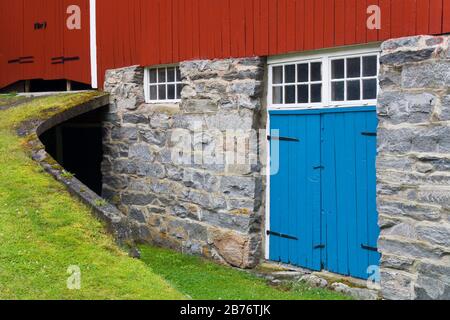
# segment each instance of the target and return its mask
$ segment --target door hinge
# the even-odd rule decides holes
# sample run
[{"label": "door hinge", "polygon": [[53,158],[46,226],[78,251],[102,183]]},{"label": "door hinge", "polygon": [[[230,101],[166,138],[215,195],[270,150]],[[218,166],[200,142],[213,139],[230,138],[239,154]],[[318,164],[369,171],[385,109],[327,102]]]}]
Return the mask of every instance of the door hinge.
[{"label": "door hinge", "polygon": [[314,246],[314,249],[324,249],[325,247],[325,245],[323,244],[318,245]]},{"label": "door hinge", "polygon": [[361,248],[365,250],[371,251],[378,252],[378,248],[369,246],[362,244],[361,243]]},{"label": "door hinge", "polygon": [[276,232],[275,232],[269,230],[267,231],[267,235],[268,235],[284,238],[292,240],[298,240],[298,238],[293,236],[291,236],[284,234]]},{"label": "door hinge", "polygon": [[371,136],[376,137],[377,135],[377,133],[375,132],[362,132],[361,134],[364,136]]},{"label": "door hinge", "polygon": [[284,141],[299,142],[300,140],[296,138],[284,137],[275,137],[269,136],[267,137],[268,141],[275,140]]},{"label": "door hinge", "polygon": [[323,166],[316,166],[312,168],[316,170],[321,169],[325,169],[325,167]]},{"label": "door hinge", "polygon": [[65,62],[72,61],[76,61],[81,59],[77,56],[73,57],[66,57],[60,56],[62,57],[54,57],[50,60],[52,60],[52,64],[64,64]]},{"label": "door hinge", "polygon": [[9,59],[8,64],[16,64],[14,63],[23,64],[27,64],[34,63],[34,57],[32,56],[23,56],[25,57],[20,57],[16,59],[10,60]]}]

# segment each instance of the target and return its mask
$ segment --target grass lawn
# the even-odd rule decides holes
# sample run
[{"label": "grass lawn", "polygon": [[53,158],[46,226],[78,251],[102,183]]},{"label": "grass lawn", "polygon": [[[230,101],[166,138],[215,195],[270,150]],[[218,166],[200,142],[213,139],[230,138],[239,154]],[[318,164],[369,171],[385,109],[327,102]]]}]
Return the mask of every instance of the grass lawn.
[{"label": "grass lawn", "polygon": [[[101,224],[91,214],[89,209],[67,193],[64,187],[47,174],[28,157],[24,145],[25,138],[17,137],[15,129],[19,123],[31,118],[48,117],[49,113],[73,107],[93,97],[97,93],[80,93],[40,98],[12,108],[0,111],[0,299],[211,299],[334,299],[343,297],[327,290],[308,290],[300,286],[292,291],[280,290],[267,286],[265,282],[245,273],[211,263],[195,257],[188,257],[166,250],[142,247],[142,261],[132,259],[116,246],[112,238],[106,234]],[[74,265],[81,269],[81,290],[67,290],[68,268]],[[15,98],[0,95],[0,102]]]},{"label": "grass lawn", "polygon": [[330,290],[316,289],[312,289],[300,284],[289,287],[279,288],[267,286],[266,281],[246,272],[222,266],[198,257],[188,256],[184,255],[165,249],[141,246],[141,259],[156,272],[161,275],[180,291],[192,298],[198,300],[308,300],[340,300],[348,298]]}]

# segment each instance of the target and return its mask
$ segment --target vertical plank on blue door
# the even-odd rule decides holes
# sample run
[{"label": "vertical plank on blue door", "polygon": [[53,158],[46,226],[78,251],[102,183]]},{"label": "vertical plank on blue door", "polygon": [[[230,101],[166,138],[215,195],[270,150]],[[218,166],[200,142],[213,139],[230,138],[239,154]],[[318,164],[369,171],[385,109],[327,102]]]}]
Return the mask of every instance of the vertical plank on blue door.
[{"label": "vertical plank on blue door", "polygon": [[322,121],[323,122],[322,163],[324,167],[322,177],[322,209],[325,213],[324,227],[326,228],[326,237],[324,241],[326,245],[325,251],[326,253],[325,268],[329,271],[338,273],[338,257],[337,234],[336,180],[336,165],[335,142],[336,136],[335,131],[335,113],[325,114],[324,113]]},{"label": "vertical plank on blue door", "polygon": [[[376,164],[377,142],[376,137],[367,137],[367,154],[368,162],[367,166],[368,186],[368,235],[369,246],[376,248],[379,235],[380,232],[378,224],[378,217],[376,201]],[[378,120],[375,112],[367,113],[367,130],[370,132],[377,132]],[[374,265],[378,266],[380,261],[380,253],[372,251],[369,254],[369,265]]]},{"label": "vertical plank on blue door", "polygon": [[367,278],[367,269],[369,258],[369,252],[361,247],[361,244],[365,244],[368,243],[368,235],[367,231],[368,225],[368,189],[367,150],[367,138],[362,133],[368,131],[367,126],[367,119],[369,112],[361,113],[363,112],[355,114],[356,152],[355,150],[357,176],[356,177],[356,183],[357,197],[356,201],[357,209],[357,243],[360,246],[357,252],[357,256],[359,263],[358,269],[355,273],[354,276],[361,278]]},{"label": "vertical plank on blue door", "polygon": [[[278,230],[281,224],[282,200],[282,194],[281,192],[284,172],[280,162],[279,166],[279,170],[276,174],[271,177],[270,199],[270,210],[271,214],[270,219],[270,230]],[[281,261],[280,240],[278,237],[270,236],[270,259],[274,261]],[[276,116],[271,116],[271,130],[279,130],[282,126],[282,117]],[[280,149],[280,154],[278,157],[281,163],[282,152]],[[271,143],[277,143],[277,141],[271,139]],[[273,152],[273,148],[271,148],[271,152]]]},{"label": "vertical plank on blue door", "polygon": [[345,169],[346,167],[346,148],[345,144],[346,138],[344,129],[345,127],[345,116],[343,113],[335,114],[335,125],[337,129],[335,132],[336,167],[336,191],[337,213],[336,211],[337,219],[337,231],[338,273],[345,275],[349,275],[348,262],[348,224],[347,217],[348,205],[345,193],[348,187],[347,182],[347,177]]},{"label": "vertical plank on blue door", "polygon": [[307,121],[305,116],[299,116],[298,121],[298,127],[302,134],[300,136],[298,166],[298,181],[297,183],[299,188],[298,199],[298,213],[299,239],[298,243],[299,247],[298,265],[300,266],[307,267],[308,263],[307,251],[306,247],[307,243],[307,217],[306,213],[308,209],[307,202],[308,198],[307,197],[307,155],[309,151],[307,147]]},{"label": "vertical plank on blue door", "polygon": [[308,165],[309,175],[307,180],[310,190],[307,201],[311,203],[311,210],[308,210],[308,214],[310,221],[310,231],[311,235],[310,246],[311,253],[310,260],[311,269],[316,270],[321,270],[321,249],[316,247],[322,245],[321,238],[321,170],[321,115],[308,116],[308,135],[307,139],[310,152],[306,155],[309,161]]},{"label": "vertical plank on blue door", "polygon": [[355,118],[357,113],[353,112],[344,112],[345,126],[344,128],[345,132],[345,176],[346,188],[337,192],[344,193],[343,197],[346,198],[346,204],[347,210],[341,214],[347,214],[348,238],[348,267],[350,275],[356,274],[358,270],[358,253],[360,250],[360,246],[357,242],[357,221],[356,198],[356,171],[355,144],[356,137]]},{"label": "vertical plank on blue door", "polygon": [[[273,231],[277,232],[289,235],[289,217],[291,213],[289,211],[289,201],[292,191],[290,185],[285,186],[289,179],[290,174],[289,169],[289,159],[291,155],[291,151],[290,144],[285,141],[279,141],[280,149],[280,172],[282,172],[282,181],[280,185],[280,191],[285,190],[285,194],[280,196],[281,201],[280,206],[281,209],[279,213],[280,219],[280,227]],[[289,239],[280,237],[279,241],[281,256],[281,262],[285,263],[289,263]],[[279,129],[280,135],[281,137],[285,137],[289,135],[289,116],[280,116],[281,122]]]}]

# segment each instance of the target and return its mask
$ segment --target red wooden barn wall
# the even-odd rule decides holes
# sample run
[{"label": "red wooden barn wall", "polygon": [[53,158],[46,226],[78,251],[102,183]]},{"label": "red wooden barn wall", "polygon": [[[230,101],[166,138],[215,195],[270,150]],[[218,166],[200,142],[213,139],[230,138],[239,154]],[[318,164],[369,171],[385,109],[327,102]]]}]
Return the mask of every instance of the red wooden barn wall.
[{"label": "red wooden barn wall", "polygon": [[[450,32],[450,0],[136,0],[132,1],[114,0],[97,0],[97,15],[99,74],[99,84],[103,83],[104,71],[111,68],[116,68],[135,64],[150,65],[164,64],[199,58],[223,58],[227,57],[262,56],[379,41],[391,38],[420,34],[438,34]],[[366,8],[372,4],[379,5],[382,12],[382,30],[370,30],[366,28],[367,17]]]},{"label": "red wooden barn wall", "polygon": [[[142,65],[156,65],[200,58],[216,58],[270,55],[379,41],[391,38],[419,34],[438,34],[450,32],[450,0],[97,0],[97,39],[99,84],[103,84],[104,70],[137,64]],[[90,83],[89,48],[89,0],[0,0],[0,87],[20,79],[43,78],[47,79],[66,78],[86,83]],[[70,4],[79,4],[83,10],[83,27],[81,31],[71,31],[55,27],[65,23],[65,9]],[[382,30],[370,30],[366,29],[367,7],[372,4],[380,5],[382,12]],[[67,56],[80,56],[82,60],[62,65],[49,65],[49,58],[63,53]],[[16,57],[34,55],[36,62],[32,65],[9,65],[4,62]],[[48,29],[44,32],[33,31],[34,21],[48,21]]]},{"label": "red wooden barn wall", "polygon": [[[67,79],[90,84],[91,78],[90,71],[89,22],[89,0],[0,0],[0,87],[4,86],[23,79]],[[81,10],[81,30],[68,30],[66,26],[67,15],[66,10],[69,5],[78,5]],[[63,64],[54,64],[56,57],[79,57],[79,60],[67,61]],[[47,28],[35,31],[35,23],[45,23]],[[8,61],[15,60],[21,57],[25,58],[21,62],[8,63]]]}]

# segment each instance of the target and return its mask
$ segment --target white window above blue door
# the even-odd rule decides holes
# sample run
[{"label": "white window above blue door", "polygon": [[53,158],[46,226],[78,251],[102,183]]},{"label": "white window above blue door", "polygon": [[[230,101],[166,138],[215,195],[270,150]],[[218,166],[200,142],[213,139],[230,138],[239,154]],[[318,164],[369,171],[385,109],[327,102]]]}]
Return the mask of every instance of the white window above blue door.
[{"label": "white window above blue door", "polygon": [[325,51],[310,55],[300,55],[281,58],[269,58],[269,76],[268,105],[269,109],[295,109],[329,107],[375,105],[378,92],[379,48],[375,47],[368,49],[341,50],[337,52]]}]

